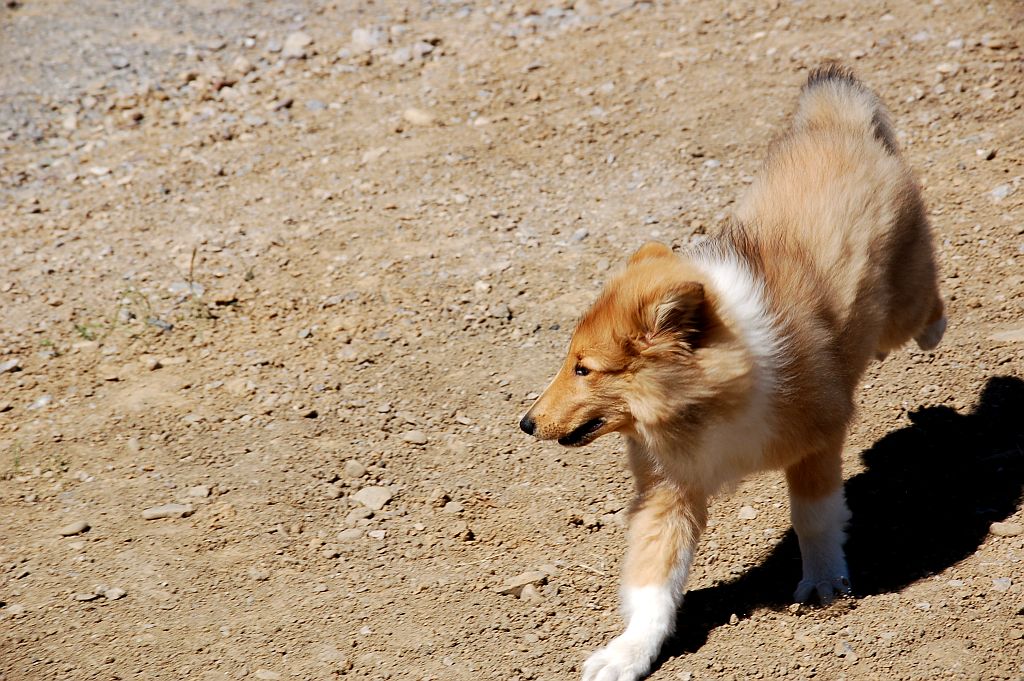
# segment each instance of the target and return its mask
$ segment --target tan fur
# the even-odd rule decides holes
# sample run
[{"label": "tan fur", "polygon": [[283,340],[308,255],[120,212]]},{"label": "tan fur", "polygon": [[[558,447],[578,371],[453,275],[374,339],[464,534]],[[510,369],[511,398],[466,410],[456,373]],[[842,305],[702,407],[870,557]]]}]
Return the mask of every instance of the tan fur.
[{"label": "tan fur", "polygon": [[[795,507],[834,497],[842,483],[840,457],[847,426],[854,412],[854,390],[868,363],[916,337],[921,347],[935,346],[945,326],[927,220],[915,181],[898,152],[888,116],[875,96],[841,67],[827,66],[812,74],[802,94],[789,132],[773,144],[762,171],[736,212],[735,220],[709,243],[678,256],[661,244],[644,244],[610,282],[577,326],[561,370],[525,418],[523,427],[539,437],[583,445],[608,432],[625,434],[638,489],[631,520],[624,584],[640,585],[664,583],[677,567],[681,551],[692,551],[704,526],[708,496],[755,470],[784,469]],[[725,264],[734,260],[750,271],[772,334],[763,333],[738,292],[721,288],[734,274]],[[845,523],[840,493],[835,517]],[[818,535],[800,537],[811,545]]]}]

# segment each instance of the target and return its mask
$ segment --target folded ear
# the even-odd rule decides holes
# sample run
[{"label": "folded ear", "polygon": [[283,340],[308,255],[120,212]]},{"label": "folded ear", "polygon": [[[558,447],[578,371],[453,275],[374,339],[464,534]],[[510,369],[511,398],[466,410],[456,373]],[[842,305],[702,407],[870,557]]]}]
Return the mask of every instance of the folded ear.
[{"label": "folded ear", "polygon": [[688,347],[692,348],[696,346],[705,323],[705,294],[703,285],[697,282],[685,282],[668,290],[655,305],[653,327],[649,337],[654,338],[667,336]]},{"label": "folded ear", "polygon": [[633,265],[644,260],[648,259],[672,257],[673,253],[669,247],[659,242],[651,242],[644,243],[630,258],[627,265]]}]

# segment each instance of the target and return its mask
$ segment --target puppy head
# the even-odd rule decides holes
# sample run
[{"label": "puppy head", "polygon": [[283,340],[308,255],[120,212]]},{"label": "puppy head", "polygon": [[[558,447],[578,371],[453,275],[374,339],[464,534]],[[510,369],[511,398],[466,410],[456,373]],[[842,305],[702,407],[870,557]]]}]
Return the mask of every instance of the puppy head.
[{"label": "puppy head", "polygon": [[678,259],[664,244],[646,244],[631,257],[625,270],[608,283],[597,300],[581,319],[574,332],[565,361],[552,382],[520,422],[522,430],[543,440],[553,439],[566,446],[583,446],[609,432],[632,432],[639,426],[652,427],[678,414],[688,394],[701,384],[698,352],[709,331],[711,317],[703,285],[696,280],[697,272]]}]

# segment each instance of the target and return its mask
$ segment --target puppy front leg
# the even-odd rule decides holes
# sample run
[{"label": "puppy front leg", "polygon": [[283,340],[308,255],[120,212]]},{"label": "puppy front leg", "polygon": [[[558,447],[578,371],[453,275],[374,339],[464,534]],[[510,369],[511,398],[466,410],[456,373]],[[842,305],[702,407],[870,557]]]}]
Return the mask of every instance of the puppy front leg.
[{"label": "puppy front leg", "polygon": [[629,546],[624,569],[622,589],[622,608],[627,624],[625,631],[606,646],[591,655],[583,667],[583,681],[635,681],[648,673],[664,642],[673,632],[677,610],[681,600],[697,543],[706,523],[706,498],[703,494],[684,490],[666,481],[651,481],[650,485],[641,491],[630,521]]}]

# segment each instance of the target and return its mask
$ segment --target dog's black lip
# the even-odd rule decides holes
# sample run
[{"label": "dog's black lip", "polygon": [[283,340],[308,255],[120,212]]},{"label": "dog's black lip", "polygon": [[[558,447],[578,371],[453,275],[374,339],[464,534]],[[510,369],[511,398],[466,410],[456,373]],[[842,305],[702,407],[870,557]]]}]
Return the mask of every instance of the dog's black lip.
[{"label": "dog's black lip", "polygon": [[565,436],[557,440],[559,444],[565,446],[580,446],[588,443],[590,434],[591,435],[604,425],[604,418],[595,418],[586,422]]}]

